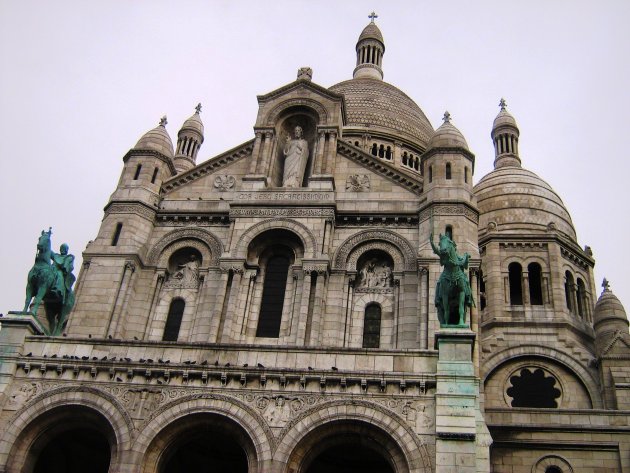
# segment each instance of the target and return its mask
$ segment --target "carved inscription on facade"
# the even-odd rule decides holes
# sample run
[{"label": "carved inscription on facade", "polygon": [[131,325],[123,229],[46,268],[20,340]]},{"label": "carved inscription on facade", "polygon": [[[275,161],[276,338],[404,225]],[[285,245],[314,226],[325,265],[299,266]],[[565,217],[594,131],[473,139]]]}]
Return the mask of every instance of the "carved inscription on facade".
[{"label": "carved inscription on facade", "polygon": [[314,192],[310,191],[306,192],[277,192],[273,191],[271,192],[265,191],[263,192],[243,192],[239,193],[237,199],[240,201],[250,200],[287,201],[333,201],[333,192]]},{"label": "carved inscription on facade", "polygon": [[230,218],[245,217],[276,217],[280,216],[287,217],[326,217],[330,218],[334,217],[334,209],[330,208],[249,208],[238,208],[230,210]]}]

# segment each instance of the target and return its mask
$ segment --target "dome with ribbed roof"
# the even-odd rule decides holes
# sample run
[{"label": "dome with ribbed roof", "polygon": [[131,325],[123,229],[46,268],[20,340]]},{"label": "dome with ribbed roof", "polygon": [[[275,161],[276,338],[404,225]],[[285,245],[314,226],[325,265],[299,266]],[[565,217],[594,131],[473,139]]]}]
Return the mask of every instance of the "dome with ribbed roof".
[{"label": "dome with ribbed roof", "polygon": [[204,126],[201,120],[199,111],[197,111],[183,123],[181,130],[191,129],[198,132],[203,136],[204,132]]},{"label": "dome with ribbed roof", "polygon": [[174,154],[174,148],[170,137],[165,127],[166,123],[166,117],[163,117],[160,122],[160,125],[144,134],[133,148],[137,150],[150,150],[157,151],[167,156],[172,158]]},{"label": "dome with ribbed roof", "polygon": [[358,42],[367,39],[375,39],[379,41],[384,44],[384,40],[382,34],[380,30],[375,23],[369,23],[363,30],[360,35]]},{"label": "dome with ribbed roof", "polygon": [[559,196],[550,185],[534,173],[519,166],[506,166],[497,168],[482,178],[480,182],[474,187],[480,216],[479,226],[482,230],[492,223],[498,230],[520,234],[533,233],[541,233],[556,229],[576,241],[576,235],[570,215]]},{"label": "dome with ribbed roof", "polygon": [[394,86],[381,80],[369,78],[356,78],[333,85],[329,90],[343,95],[345,99],[347,121],[346,126],[353,127],[364,127],[394,135],[402,135],[423,149],[427,147],[428,142],[434,131],[426,116],[417,104],[403,92]]},{"label": "dome with ribbed roof", "polygon": [[456,147],[463,148],[467,150],[469,149],[465,139],[461,132],[450,122],[450,115],[447,111],[444,116],[444,122],[435,132],[429,141],[427,149],[436,148],[451,148]]}]

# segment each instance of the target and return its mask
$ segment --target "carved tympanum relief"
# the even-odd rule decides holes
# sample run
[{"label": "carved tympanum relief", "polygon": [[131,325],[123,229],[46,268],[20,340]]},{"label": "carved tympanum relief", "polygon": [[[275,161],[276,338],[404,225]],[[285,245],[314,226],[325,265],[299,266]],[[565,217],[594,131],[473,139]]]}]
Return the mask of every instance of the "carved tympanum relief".
[{"label": "carved tympanum relief", "polygon": [[368,174],[354,174],[347,177],[346,183],[346,190],[353,192],[359,192],[366,191],[370,189],[370,180]]},{"label": "carved tympanum relief", "polygon": [[197,250],[193,248],[182,248],[173,254],[169,261],[169,272],[164,287],[167,288],[188,288],[197,289],[199,286],[199,269],[201,261],[201,256]]},{"label": "carved tympanum relief", "polygon": [[357,276],[356,290],[359,292],[390,292],[393,284],[393,264],[390,257],[383,252],[379,251],[370,251],[360,258],[357,268],[358,278]]}]

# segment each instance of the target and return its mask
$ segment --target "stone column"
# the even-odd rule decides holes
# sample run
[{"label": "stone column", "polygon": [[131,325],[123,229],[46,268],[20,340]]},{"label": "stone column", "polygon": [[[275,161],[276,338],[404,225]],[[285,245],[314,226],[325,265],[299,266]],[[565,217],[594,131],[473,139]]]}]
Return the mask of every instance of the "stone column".
[{"label": "stone column", "polygon": [[242,294],[241,293],[241,283],[244,270],[243,265],[240,265],[231,267],[232,275],[232,282],[229,294],[226,294],[227,300],[223,318],[223,330],[219,334],[219,343],[229,343],[234,341],[233,336],[233,328],[237,323],[238,312],[237,311]]},{"label": "stone column", "polygon": [[528,273],[527,271],[523,271],[522,276],[522,284],[521,282],[522,293],[523,305],[526,306],[530,305],[531,300],[530,302],[529,280]]},{"label": "stone column", "polygon": [[313,169],[316,174],[323,174],[323,165],[325,142],[325,132],[320,130],[318,133],[318,142],[315,161]]},{"label": "stone column", "polygon": [[212,343],[220,341],[220,331],[223,327],[223,318],[224,316],[223,311],[226,306],[226,299],[228,296],[229,267],[220,267],[221,274],[218,286],[210,324],[208,341]]},{"label": "stone column", "polygon": [[155,279],[154,285],[154,289],[151,301],[148,312],[146,315],[146,320],[145,325],[142,336],[143,340],[148,340],[150,332],[147,331],[155,316],[155,312],[161,289],[165,280],[166,276],[166,272],[163,270],[157,273]]},{"label": "stone column", "polygon": [[392,334],[391,347],[394,349],[398,348],[400,324],[400,309],[399,305],[400,301],[400,279],[396,278],[393,282],[393,288],[394,299],[393,306],[394,314],[393,321],[394,325],[393,327]]},{"label": "stone column", "polygon": [[127,304],[132,277],[136,269],[136,264],[132,261],[126,261],[124,267],[120,285],[114,302],[108,326],[105,335],[111,335],[115,337],[120,337],[119,323],[119,319]]},{"label": "stone column", "polygon": [[304,275],[302,279],[301,301],[300,307],[298,328],[297,331],[297,340],[296,338],[297,345],[305,345],[306,328],[308,316],[309,305],[311,286],[311,275],[310,271],[304,271]]},{"label": "stone column", "polygon": [[268,175],[271,150],[272,148],[271,144],[273,136],[273,131],[265,131],[265,139],[263,149],[263,153],[259,161],[260,165],[258,167],[258,174]]},{"label": "stone column", "polygon": [[221,307],[217,301],[222,299],[221,288],[225,289],[221,284],[221,274],[218,268],[209,269],[199,287],[199,301],[196,310],[196,316],[190,338],[191,342],[207,342],[211,341],[210,335],[213,319],[219,315]]},{"label": "stone column", "polygon": [[470,329],[442,329],[435,334],[435,347],[439,352],[436,376],[437,385],[436,390],[436,473],[476,473],[481,470],[478,464],[487,460],[489,452],[478,440],[477,435],[485,436],[487,429],[479,411],[479,380],[474,374],[472,358],[475,335]]},{"label": "stone column", "polygon": [[421,349],[428,349],[428,276],[429,272],[427,267],[422,267],[419,269],[420,279],[418,293],[419,317],[419,342]]},{"label": "stone column", "polygon": [[321,333],[322,320],[323,316],[323,308],[325,303],[324,298],[324,292],[327,280],[327,272],[326,269],[316,268],[317,277],[315,291],[315,297],[313,307],[312,315],[310,336],[308,340],[306,340],[307,344],[313,346],[318,346],[323,342],[320,337]]},{"label": "stone column", "polygon": [[253,149],[251,158],[252,160],[250,164],[249,170],[249,174],[255,174],[256,170],[257,164],[259,160],[260,149],[262,140],[262,131],[255,131],[255,141]]},{"label": "stone column", "polygon": [[247,326],[249,321],[253,298],[256,286],[258,271],[257,269],[251,269],[244,272],[245,284],[242,285],[245,292],[245,297],[242,302],[242,306],[239,310],[239,316],[237,326],[234,330],[234,340],[245,344],[247,335]]},{"label": "stone column", "polygon": [[352,315],[352,304],[354,292],[356,274],[349,274],[344,278],[345,282],[344,287],[345,288],[343,306],[344,321],[343,336],[342,346],[347,347],[349,346]]},{"label": "stone column", "polygon": [[328,144],[326,152],[327,155],[324,162],[323,174],[332,174],[334,166],[336,153],[337,143],[337,131],[330,131],[328,135]]}]

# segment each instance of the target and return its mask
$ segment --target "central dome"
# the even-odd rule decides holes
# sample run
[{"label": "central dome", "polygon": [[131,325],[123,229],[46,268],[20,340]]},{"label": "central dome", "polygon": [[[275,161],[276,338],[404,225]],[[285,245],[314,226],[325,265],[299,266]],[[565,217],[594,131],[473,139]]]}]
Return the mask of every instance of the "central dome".
[{"label": "central dome", "polygon": [[366,78],[356,78],[333,85],[329,90],[343,95],[345,99],[347,121],[346,126],[366,128],[369,126],[370,130],[380,131],[393,135],[401,135],[416,144],[423,149],[427,147],[429,140],[433,133],[433,128],[425,115],[420,108],[410,97],[394,86],[378,79]]}]

